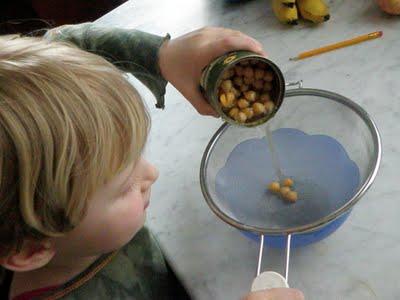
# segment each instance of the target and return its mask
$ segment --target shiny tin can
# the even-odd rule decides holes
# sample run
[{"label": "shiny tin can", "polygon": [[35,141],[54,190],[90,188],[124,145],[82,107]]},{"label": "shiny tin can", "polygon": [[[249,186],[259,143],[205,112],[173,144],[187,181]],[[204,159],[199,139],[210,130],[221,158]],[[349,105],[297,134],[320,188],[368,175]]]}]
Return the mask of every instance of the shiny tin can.
[{"label": "shiny tin can", "polygon": [[[257,126],[266,122],[274,116],[281,106],[285,92],[285,83],[283,75],[278,66],[270,60],[262,56],[252,52],[246,51],[234,51],[236,52],[231,52],[217,58],[204,69],[200,83],[200,88],[207,100],[222,118],[229,123],[235,125],[251,127]],[[273,111],[262,117],[253,121],[244,123],[240,123],[231,118],[222,108],[218,98],[218,89],[223,79],[224,74],[235,66],[244,61],[255,62],[263,64],[273,74],[272,89],[270,92],[271,99],[274,103],[275,107]]]}]

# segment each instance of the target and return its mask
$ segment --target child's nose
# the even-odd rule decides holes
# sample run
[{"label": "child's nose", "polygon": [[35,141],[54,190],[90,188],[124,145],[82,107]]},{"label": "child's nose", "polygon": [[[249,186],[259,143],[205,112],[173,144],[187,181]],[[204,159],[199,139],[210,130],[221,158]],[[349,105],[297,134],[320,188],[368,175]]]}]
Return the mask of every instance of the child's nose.
[{"label": "child's nose", "polygon": [[151,170],[150,171],[150,175],[151,173],[150,177],[153,183],[157,180],[159,176],[159,172],[157,168],[153,165],[149,163],[149,166]]},{"label": "child's nose", "polygon": [[143,193],[150,189],[150,188],[152,185],[157,179],[159,175],[159,173],[156,167],[146,161],[145,163],[146,165],[146,175],[144,179],[143,184],[141,188],[141,190]]},{"label": "child's nose", "polygon": [[152,182],[151,183],[151,184],[155,182],[157,179],[159,175],[159,172],[157,168],[149,162],[146,160],[144,160],[145,167],[146,171],[146,181]]}]

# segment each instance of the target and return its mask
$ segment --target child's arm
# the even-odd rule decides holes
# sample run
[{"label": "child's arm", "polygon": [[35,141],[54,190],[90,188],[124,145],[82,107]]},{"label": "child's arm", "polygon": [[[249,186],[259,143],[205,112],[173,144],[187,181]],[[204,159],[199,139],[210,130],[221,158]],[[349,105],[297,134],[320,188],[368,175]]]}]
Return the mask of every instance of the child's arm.
[{"label": "child's arm", "polygon": [[266,55],[261,44],[252,38],[238,31],[222,28],[208,27],[193,31],[177,38],[170,40],[169,35],[162,37],[131,29],[124,29],[103,27],[90,23],[76,25],[65,25],[49,31],[45,37],[50,40],[67,41],[74,43],[83,49],[105,57],[124,71],[131,73],[146,85],[157,98],[157,107],[164,107],[165,86],[168,81],[193,105],[200,114],[217,116],[217,114],[204,98],[199,89],[199,84],[202,71],[210,62],[219,56],[234,50],[246,50],[255,52],[262,55]]},{"label": "child's arm", "polygon": [[164,41],[169,39],[169,35],[162,37],[131,29],[125,29],[99,26],[91,23],[86,23],[77,25],[66,25],[52,29],[46,33],[45,38],[56,41],[67,41],[73,43],[82,49],[102,56],[122,70],[132,74],[148,87],[157,99],[156,107],[160,108],[164,108],[164,99],[165,89],[167,82],[161,74],[158,61],[158,52],[160,47]]}]

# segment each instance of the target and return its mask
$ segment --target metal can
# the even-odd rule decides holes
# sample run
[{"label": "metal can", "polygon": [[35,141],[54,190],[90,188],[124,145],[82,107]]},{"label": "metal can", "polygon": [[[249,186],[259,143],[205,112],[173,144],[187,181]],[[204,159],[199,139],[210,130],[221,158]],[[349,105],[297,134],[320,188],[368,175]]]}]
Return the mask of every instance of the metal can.
[{"label": "metal can", "polygon": [[[285,81],[282,73],[278,66],[268,59],[255,53],[247,51],[234,51],[219,57],[212,62],[204,69],[200,82],[200,89],[207,100],[210,104],[224,120],[231,124],[240,126],[253,127],[264,123],[274,116],[281,106],[284,97],[285,89]],[[272,89],[270,92],[271,99],[274,103],[274,107],[273,111],[257,119],[250,122],[240,123],[232,118],[223,110],[219,101],[218,90],[223,79],[225,73],[239,63],[245,61],[250,61],[265,64],[269,71],[273,72]]]}]

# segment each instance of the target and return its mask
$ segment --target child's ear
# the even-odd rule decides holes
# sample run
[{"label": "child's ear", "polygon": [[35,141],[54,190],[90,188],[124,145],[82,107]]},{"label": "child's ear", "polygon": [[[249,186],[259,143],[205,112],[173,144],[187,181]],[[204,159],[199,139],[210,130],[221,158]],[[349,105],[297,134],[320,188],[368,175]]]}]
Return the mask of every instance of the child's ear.
[{"label": "child's ear", "polygon": [[44,266],[54,257],[55,251],[53,244],[48,240],[41,241],[24,241],[23,245],[19,252],[14,252],[4,258],[0,258],[0,263],[3,267],[12,271],[20,272],[29,271],[40,268]]}]

